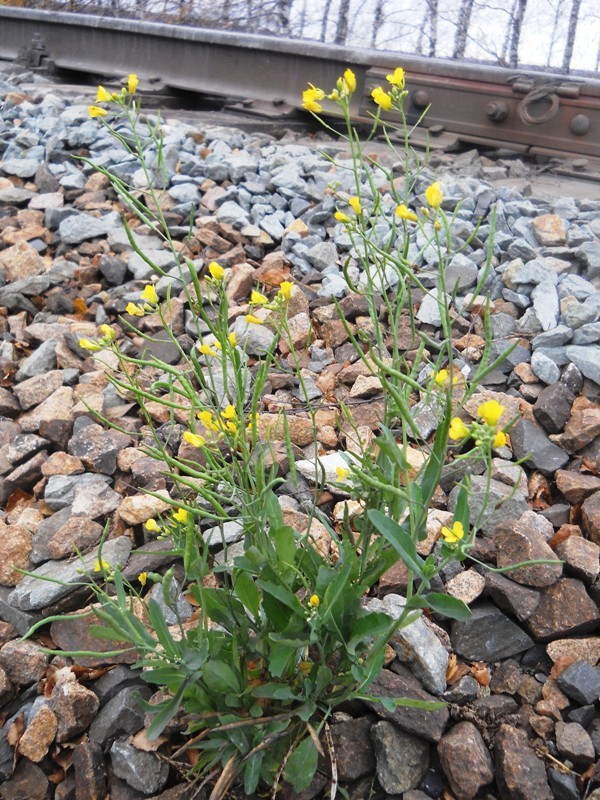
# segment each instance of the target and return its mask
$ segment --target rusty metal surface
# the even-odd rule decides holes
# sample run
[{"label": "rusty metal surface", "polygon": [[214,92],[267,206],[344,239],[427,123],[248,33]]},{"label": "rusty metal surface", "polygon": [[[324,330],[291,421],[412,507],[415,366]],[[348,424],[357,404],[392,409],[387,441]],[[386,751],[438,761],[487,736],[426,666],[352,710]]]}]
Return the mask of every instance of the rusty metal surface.
[{"label": "rusty metal surface", "polygon": [[[14,59],[21,50],[22,56],[58,67],[101,75],[123,75],[132,71],[168,87],[228,98],[231,103],[266,116],[289,116],[300,103],[301,93],[308,81],[329,90],[345,67],[351,66],[357,75],[358,91],[354,94],[352,112],[356,121],[367,121],[374,108],[369,96],[373,87],[385,83],[385,74],[400,63],[405,67],[410,92],[407,109],[409,120],[416,121],[426,106],[432,105],[423,127],[429,128],[432,145],[450,141],[511,147],[524,152],[534,147],[550,152],[598,157],[600,153],[600,83],[559,76],[519,71],[517,75],[503,69],[394,54],[258,36],[64,13],[8,8],[0,8],[0,58]],[[32,48],[34,34],[40,35]]]}]

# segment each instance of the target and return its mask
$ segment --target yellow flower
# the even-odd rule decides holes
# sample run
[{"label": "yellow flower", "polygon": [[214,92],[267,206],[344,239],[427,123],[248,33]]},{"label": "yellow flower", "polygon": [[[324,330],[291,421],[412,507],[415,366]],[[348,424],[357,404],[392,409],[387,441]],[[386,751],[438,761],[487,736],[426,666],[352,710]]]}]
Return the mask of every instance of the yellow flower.
[{"label": "yellow flower", "polygon": [[438,208],[441,206],[443,199],[443,194],[440,182],[436,181],[426,188],[425,192],[425,196],[429,205],[433,208]]},{"label": "yellow flower", "polygon": [[223,279],[225,272],[224,268],[216,262],[211,262],[208,266],[209,273],[214,280],[219,281]]},{"label": "yellow flower", "polygon": [[338,222],[343,223],[348,223],[351,221],[350,219],[347,215],[340,211],[336,211],[334,215],[335,218]]},{"label": "yellow flower", "polygon": [[309,89],[303,91],[302,98],[302,104],[305,109],[318,114],[322,109],[322,107],[318,101],[322,100],[325,96],[325,92],[309,83]]},{"label": "yellow flower", "polygon": [[354,196],[349,198],[348,202],[351,207],[355,213],[355,214],[360,215],[362,212],[362,206],[360,200],[357,196]]},{"label": "yellow flower", "polygon": [[454,417],[451,421],[449,431],[449,438],[455,441],[462,440],[470,434],[470,430],[468,426],[458,417]]},{"label": "yellow flower", "polygon": [[464,527],[461,522],[455,521],[451,529],[446,526],[442,526],[441,531],[443,537],[446,543],[450,544],[454,544],[463,539],[465,535]]},{"label": "yellow flower", "polygon": [[283,298],[285,300],[290,300],[293,284],[291,281],[283,281],[280,285],[279,289],[279,293]]},{"label": "yellow flower", "polygon": [[495,400],[488,400],[480,405],[477,410],[477,414],[483,421],[492,426],[497,425],[504,411],[504,406]]},{"label": "yellow flower", "polygon": [[229,420],[233,420],[237,419],[237,414],[236,410],[234,406],[230,404],[225,409],[220,412],[223,419]]},{"label": "yellow flower", "polygon": [[84,338],[79,340],[79,346],[82,348],[93,352],[101,350],[101,345],[89,339]]},{"label": "yellow flower", "polygon": [[347,478],[350,473],[350,469],[339,466],[336,469],[336,476],[339,482],[343,482]]},{"label": "yellow flower", "polygon": [[220,426],[217,422],[216,418],[211,411],[206,410],[197,412],[197,417],[202,424],[207,430],[214,431],[220,431]]},{"label": "yellow flower", "polygon": [[178,509],[173,515],[174,520],[183,524],[187,523],[190,517],[189,512],[185,509]]},{"label": "yellow flower", "polygon": [[94,105],[90,105],[88,108],[89,115],[94,118],[97,117],[103,117],[107,115],[107,111],[99,106]]},{"label": "yellow flower", "polygon": [[150,304],[154,305],[158,304],[159,300],[155,287],[151,284],[145,285],[145,287],[141,295],[141,299]]},{"label": "yellow flower", "polygon": [[411,221],[417,221],[418,219],[417,215],[412,211],[404,204],[399,204],[396,209],[396,214],[399,218],[404,219]]},{"label": "yellow flower", "polygon": [[386,75],[386,79],[389,83],[398,88],[404,89],[405,85],[405,73],[403,68],[397,67],[392,74]]},{"label": "yellow flower", "polygon": [[374,102],[378,105],[384,110],[390,110],[392,107],[392,99],[389,94],[384,91],[381,87],[376,87],[371,94]]},{"label": "yellow flower", "polygon": [[96,98],[97,102],[111,102],[113,98],[111,94],[102,86],[100,85],[97,90],[97,96]]},{"label": "yellow flower", "polygon": [[183,435],[184,440],[193,446],[197,448],[201,448],[205,446],[206,442],[205,438],[199,434],[195,434],[189,431],[185,431]]},{"label": "yellow flower", "polygon": [[237,339],[235,331],[228,334],[228,340],[231,346],[235,347],[237,343]]},{"label": "yellow flower", "polygon": [[268,298],[263,294],[255,290],[253,290],[251,294],[250,303],[252,304],[263,305],[269,302]]},{"label": "yellow flower", "polygon": [[[217,353],[207,344],[203,344],[198,348],[200,353],[206,356],[212,357],[216,357]],[[220,344],[219,347],[220,349]]]},{"label": "yellow flower", "polygon": [[155,519],[151,518],[145,522],[146,529],[152,532],[158,533],[162,532],[160,527],[157,523]]},{"label": "yellow flower", "polygon": [[224,427],[227,431],[233,434],[237,433],[238,429],[238,425],[237,422],[231,421],[226,421]]},{"label": "yellow flower", "polygon": [[264,321],[252,314],[247,314],[246,317],[246,321],[247,323],[260,324],[264,324]]},{"label": "yellow flower", "polygon": [[109,562],[105,561],[101,558],[96,559],[94,566],[94,572],[98,573],[101,572],[108,571],[111,569],[111,565]]},{"label": "yellow flower", "polygon": [[507,438],[506,434],[502,431],[498,431],[495,435],[493,441],[493,446],[496,448],[504,447],[507,442]]},{"label": "yellow flower", "polygon": [[129,302],[126,307],[126,313],[127,313],[133,316],[142,317],[146,314],[142,306]]},{"label": "yellow flower", "polygon": [[145,586],[147,582],[147,572],[143,572],[139,574],[137,579],[142,586]]},{"label": "yellow flower", "polygon": [[100,327],[101,332],[106,339],[111,341],[115,339],[115,332],[112,327],[107,324],[102,324]]},{"label": "yellow flower", "polygon": [[343,81],[344,87],[348,93],[353,93],[356,89],[357,84],[356,80],[356,76],[352,70],[348,68],[345,71],[343,75]]},{"label": "yellow flower", "polygon": [[309,607],[314,608],[318,608],[320,605],[320,601],[321,603],[319,596],[315,594],[314,594],[308,599],[307,603]]},{"label": "yellow flower", "polygon": [[[440,387],[447,385],[450,379],[450,375],[447,369],[441,369],[440,371],[434,374],[434,379],[436,384]],[[458,379],[457,375],[452,378],[452,385],[456,385]]]},{"label": "yellow flower", "polygon": [[134,94],[136,91],[139,84],[139,80],[136,74],[133,73],[128,75],[127,88],[129,94]]}]

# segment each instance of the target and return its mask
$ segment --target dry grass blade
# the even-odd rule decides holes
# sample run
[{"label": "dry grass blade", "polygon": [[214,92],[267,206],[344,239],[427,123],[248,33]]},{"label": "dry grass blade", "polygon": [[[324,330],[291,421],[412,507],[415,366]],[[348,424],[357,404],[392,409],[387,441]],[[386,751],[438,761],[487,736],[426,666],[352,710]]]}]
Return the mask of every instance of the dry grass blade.
[{"label": "dry grass blade", "polygon": [[227,762],[210,795],[209,800],[221,800],[225,797],[226,793],[234,779],[237,773],[237,756],[233,755]]},{"label": "dry grass blade", "polygon": [[334,800],[337,794],[338,784],[338,778],[337,761],[329,724],[326,722],[324,726],[324,733],[330,760],[331,768],[330,800]]}]

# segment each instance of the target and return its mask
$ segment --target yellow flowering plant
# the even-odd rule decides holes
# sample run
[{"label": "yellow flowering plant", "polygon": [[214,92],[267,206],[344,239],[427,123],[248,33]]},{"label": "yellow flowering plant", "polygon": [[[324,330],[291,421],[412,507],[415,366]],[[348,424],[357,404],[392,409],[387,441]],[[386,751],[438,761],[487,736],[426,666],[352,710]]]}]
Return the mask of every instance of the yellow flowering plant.
[{"label": "yellow flowering plant", "polygon": [[[144,120],[159,168],[149,168],[148,137],[140,137],[139,77],[131,74],[118,94],[99,86],[93,115],[139,165],[148,186],[141,192],[100,166],[125,210],[163,240],[179,270],[181,289],[176,305],[185,307],[192,346],[183,346],[171,324],[176,312],[170,289],[150,280],[126,306],[119,328],[101,325],[99,339],[81,339],[80,346],[99,360],[107,350],[106,373],[117,394],[137,406],[144,425],[139,450],[160,464],[168,492],[150,492],[168,509],[140,525],[140,537],[166,539],[183,566],[185,590],[198,609],[193,621],[183,625],[173,601],[174,569],[140,573],[130,582],[100,560],[95,575],[97,634],[135,648],[143,679],[161,688],[162,702],[145,708],[153,716],[146,735],[155,740],[178,713],[189,735],[173,759],[194,748],[194,770],[215,783],[223,794],[238,779],[249,796],[286,780],[298,795],[309,786],[318,764],[317,740],[337,706],[355,697],[373,701],[368,688],[384,664],[386,646],[393,633],[427,608],[445,617],[464,619],[471,613],[464,603],[432,588],[432,580],[452,559],[467,559],[480,519],[471,520],[468,479],[463,480],[451,525],[442,526],[437,550],[424,557],[416,548],[425,540],[428,516],[445,467],[463,459],[481,459],[489,470],[492,451],[508,442],[500,405],[485,400],[470,423],[462,408],[487,372],[496,367],[488,346],[473,378],[462,380],[452,344],[452,314],[440,299],[441,342],[420,334],[415,312],[417,298],[428,294],[408,254],[409,233],[416,225],[440,259],[438,289],[445,294],[444,271],[452,252],[452,217],[444,212],[442,182],[425,179],[409,145],[409,127],[403,114],[406,75],[398,66],[372,94],[374,131],[378,129],[381,110],[399,113],[405,138],[399,150],[384,130],[384,137],[404,166],[404,190],[396,189],[395,175],[363,155],[363,145],[350,119],[350,102],[358,87],[355,73],[348,67],[328,92],[310,84],[301,97],[304,108],[317,117],[326,103],[338,105],[353,166],[353,189],[338,196],[334,222],[347,230],[366,281],[357,286],[345,268],[348,289],[364,298],[368,333],[346,319],[337,303],[338,316],[367,373],[378,378],[382,389],[382,418],[375,437],[335,470],[335,478],[327,483],[320,473],[316,413],[287,316],[298,288],[290,278],[276,287],[254,285],[244,303],[234,308],[228,295],[229,263],[196,263],[172,237],[157,184],[163,150],[159,127]],[[282,445],[289,463],[288,480],[297,480],[289,418],[280,415],[276,435],[264,430],[262,400],[270,376],[279,369],[277,347],[287,361],[314,432],[315,499],[326,486],[357,503],[362,511],[335,526],[316,506],[310,516],[321,521],[331,547],[288,525],[275,491],[284,480],[275,452]],[[405,609],[397,619],[365,607],[364,598],[398,559],[405,561],[409,576]],[[434,438],[424,438],[412,409],[416,400],[427,403],[438,418]],[[152,355],[144,346],[158,328],[179,358],[175,365]],[[257,353],[247,353],[250,326],[273,333],[272,343]],[[142,251],[125,220],[130,246],[160,278],[171,278]],[[170,625],[148,589],[158,584],[178,624]],[[350,408],[340,408],[347,440],[362,441]],[[379,171],[391,186],[392,204],[385,205],[374,174]],[[395,234],[382,244],[375,228],[384,218]],[[126,123],[131,133],[126,139],[113,127],[112,118]],[[417,469],[408,456],[416,446],[424,453]],[[123,343],[129,334],[139,343],[138,354]],[[378,698],[392,711],[403,699]],[[409,328],[413,340],[409,351],[400,332]],[[239,543],[228,539],[232,528],[239,531]],[[224,553],[218,564],[213,552],[217,544]],[[426,211],[415,213],[417,194]]]}]

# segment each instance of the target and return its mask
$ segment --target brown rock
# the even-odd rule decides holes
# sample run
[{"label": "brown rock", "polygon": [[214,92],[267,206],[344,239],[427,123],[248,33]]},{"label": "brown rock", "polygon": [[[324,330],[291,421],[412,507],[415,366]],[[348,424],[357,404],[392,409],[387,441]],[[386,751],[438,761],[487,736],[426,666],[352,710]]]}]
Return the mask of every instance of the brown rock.
[{"label": "brown rock", "polygon": [[46,272],[46,265],[43,259],[39,254],[37,250],[26,242],[20,242],[0,252],[0,269],[4,274],[7,281],[12,282],[20,280]]},{"label": "brown rock", "polygon": [[1,794],[2,800],[50,800],[50,784],[43,770],[37,765],[26,759],[22,759],[17,765],[15,770],[9,779],[1,785]]},{"label": "brown rock", "polygon": [[104,528],[104,526],[86,517],[81,516],[77,517],[73,516],[52,536],[47,545],[48,551],[53,559],[59,559],[80,552],[85,553],[100,542]]},{"label": "brown rock", "polygon": [[557,470],[555,474],[556,485],[558,489],[570,503],[576,505],[580,504],[589,496],[600,489],[600,478],[590,475],[564,470]]},{"label": "brown rock", "polygon": [[542,642],[546,642],[552,639],[569,635],[588,632],[596,628],[600,620],[600,614],[596,605],[589,597],[583,583],[578,580],[563,577],[551,586],[541,590],[539,603],[533,614],[527,619],[526,624],[535,639]]},{"label": "brown rock", "polygon": [[507,800],[553,800],[553,795],[548,784],[543,761],[537,757],[529,745],[524,731],[502,724],[496,738],[494,756],[496,764],[496,776],[501,798]]},{"label": "brown rock", "polygon": [[[88,651],[98,653],[94,656],[77,657],[77,663],[82,666],[93,667],[108,664],[133,664],[137,659],[137,654],[132,650],[118,656],[102,656],[103,653],[127,648],[131,646],[131,642],[117,642],[98,638],[92,635],[89,630],[90,626],[99,624],[98,619],[92,614],[82,619],[67,615],[51,624],[50,632],[52,639],[59,648],[65,651]],[[141,569],[134,575],[129,576],[129,580],[134,580]],[[91,610],[87,608],[81,612]]]},{"label": "brown rock", "polygon": [[[339,319],[331,319],[326,321],[321,325],[320,332],[320,336],[325,342],[326,346],[335,349],[349,340],[349,336],[343,321]],[[347,323],[351,331],[355,331],[355,325]]]},{"label": "brown rock", "polygon": [[557,639],[546,646],[546,652],[553,662],[566,658],[570,658],[574,661],[582,660],[594,666],[600,661],[600,637],[588,637],[582,638]]},{"label": "brown rock", "polygon": [[543,587],[551,585],[559,579],[562,573],[562,565],[541,534],[537,531],[530,528],[526,520],[522,519],[502,523],[495,528],[493,539],[497,554],[497,565],[502,568],[511,566],[520,562],[538,560],[551,560],[555,564],[541,564],[519,567],[510,571],[510,579],[520,584],[536,587]]},{"label": "brown rock", "polygon": [[139,494],[126,497],[122,501],[118,511],[119,515],[124,522],[131,525],[143,524],[148,520],[166,512],[172,507],[168,501],[168,493],[164,491],[161,493],[166,498],[165,500],[145,494]]},{"label": "brown rock", "polygon": [[375,757],[370,737],[371,720],[364,717],[345,721],[331,726],[330,730],[336,757],[339,778],[343,781],[353,781],[373,771],[375,767]]},{"label": "brown rock", "polygon": [[598,491],[588,497],[583,504],[581,508],[582,514],[582,525],[584,530],[592,542],[600,545],[600,491]]},{"label": "brown rock", "polygon": [[457,724],[438,742],[438,752],[443,770],[449,782],[453,793],[457,800],[472,800],[480,789],[494,780],[492,760],[480,732],[472,722],[464,721]]},{"label": "brown rock", "polygon": [[560,755],[579,766],[586,766],[595,760],[595,752],[591,737],[583,727],[578,723],[566,723],[558,720],[555,727],[557,749]]},{"label": "brown rock", "polygon": [[[295,414],[288,414],[286,417],[287,426],[292,443],[300,447],[304,447],[312,443],[314,439],[314,434],[313,423],[309,418],[299,416]],[[284,441],[285,424],[283,416],[280,414],[260,414],[257,422],[258,432],[262,439]]]},{"label": "brown rock", "polygon": [[101,746],[93,742],[85,742],[76,746],[73,752],[73,763],[76,781],[76,795],[75,800],[105,800],[107,795],[106,778],[106,771]]},{"label": "brown rock", "polygon": [[19,742],[18,749],[22,755],[35,762],[39,762],[47,755],[50,745],[54,740],[58,726],[57,718],[53,711],[47,706],[42,706],[29,723],[24,733]]},{"label": "brown rock", "polygon": [[370,397],[381,393],[383,389],[380,379],[376,376],[368,376],[359,375],[357,378],[350,391],[350,398]]},{"label": "brown rock", "polygon": [[587,445],[600,434],[600,408],[590,407],[585,408],[577,405],[577,400],[573,407],[572,413],[563,433],[553,440],[570,453],[574,453],[580,450]]},{"label": "brown rock", "polygon": [[15,696],[15,689],[8,677],[4,669],[0,666],[0,707],[4,706],[8,702]]},{"label": "brown rock", "polygon": [[578,536],[571,536],[558,544],[555,551],[558,557],[565,562],[565,567],[567,571],[589,584],[593,583],[597,577],[600,570],[600,547],[593,542]]},{"label": "brown rock", "polygon": [[73,405],[73,390],[71,387],[61,386],[35,408],[20,417],[19,422],[23,431],[28,432],[34,432],[38,430],[42,422],[69,421],[73,419],[72,411]]},{"label": "brown rock", "polygon": [[77,682],[75,675],[68,666],[56,672],[56,683],[49,698],[48,705],[55,714],[58,721],[56,737],[57,742],[65,742],[88,728],[99,708],[99,700],[95,693]]},{"label": "brown rock", "polygon": [[538,591],[518,584],[501,574],[488,572],[486,576],[486,588],[492,599],[501,609],[516,616],[519,621],[523,622],[533,614],[539,603],[540,596]]},{"label": "brown rock", "polygon": [[523,675],[518,663],[511,658],[502,662],[494,668],[490,684],[491,692],[498,693],[503,693],[515,695],[521,686]]},{"label": "brown rock", "polygon": [[50,657],[42,652],[38,646],[29,641],[14,640],[6,643],[0,650],[0,665],[4,670],[11,682],[18,686],[25,686],[38,682],[44,674]]},{"label": "brown rock", "polygon": [[498,424],[501,427],[505,425],[520,414],[520,405],[518,399],[504,393],[483,389],[465,402],[464,407],[467,412],[473,419],[477,418],[477,409],[483,403],[493,399],[505,407],[502,415]]},{"label": "brown rock", "polygon": [[42,473],[44,476],[61,475],[73,475],[85,473],[85,468],[81,460],[77,457],[61,451],[58,451],[49,456],[42,468]]},{"label": "brown rock", "polygon": [[6,525],[0,521],[0,585],[7,586],[15,586],[25,577],[17,569],[28,569],[30,565],[29,558],[32,548],[32,533],[24,527],[17,525]]},{"label": "brown rock", "polygon": [[446,590],[448,594],[461,600],[468,605],[476,600],[481,595],[485,588],[485,577],[480,574],[474,569],[469,569],[457,574],[446,583]]},{"label": "brown rock", "polygon": [[535,237],[542,246],[555,247],[566,243],[566,229],[563,221],[557,214],[546,214],[534,218],[532,221],[532,229]]}]

